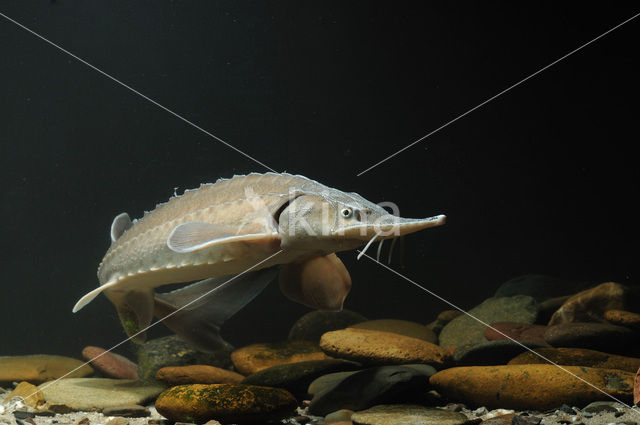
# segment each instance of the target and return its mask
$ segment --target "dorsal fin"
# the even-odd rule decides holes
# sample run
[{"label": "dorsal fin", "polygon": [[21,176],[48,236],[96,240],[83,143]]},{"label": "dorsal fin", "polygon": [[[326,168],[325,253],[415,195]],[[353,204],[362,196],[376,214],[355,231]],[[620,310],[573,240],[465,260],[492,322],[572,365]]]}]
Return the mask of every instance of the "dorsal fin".
[{"label": "dorsal fin", "polygon": [[111,241],[114,242],[127,230],[132,226],[132,222],[127,212],[123,212],[115,217],[112,223],[110,231]]}]

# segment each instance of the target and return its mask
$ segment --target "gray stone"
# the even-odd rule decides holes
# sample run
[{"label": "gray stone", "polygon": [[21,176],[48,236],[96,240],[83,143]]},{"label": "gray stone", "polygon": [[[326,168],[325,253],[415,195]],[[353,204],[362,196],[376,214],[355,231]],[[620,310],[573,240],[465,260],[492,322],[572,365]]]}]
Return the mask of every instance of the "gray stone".
[{"label": "gray stone", "polygon": [[537,425],[541,423],[542,418],[535,416],[529,416],[517,415],[513,417],[512,421],[512,425]]},{"label": "gray stone", "polygon": [[[534,298],[524,295],[517,295],[509,297],[490,298],[467,312],[487,324],[498,322],[534,323],[537,316],[537,304]],[[439,336],[439,345],[446,348],[453,347],[459,347],[487,342],[484,333],[486,325],[465,314],[457,317],[447,324],[442,330]]]},{"label": "gray stone", "polygon": [[497,297],[506,297],[516,295],[526,295],[534,297],[538,303],[547,300],[547,299],[570,295],[593,286],[591,283],[569,281],[550,276],[531,274],[527,274],[512,279],[500,285],[494,296]]},{"label": "gray stone", "polygon": [[325,416],[325,423],[335,422],[340,421],[350,421],[352,416],[354,412],[351,410],[346,409],[343,409],[336,411],[329,414]]},{"label": "gray stone", "polygon": [[322,334],[331,331],[343,329],[352,325],[366,321],[366,317],[354,312],[347,310],[343,310],[339,312],[319,311],[314,311],[306,314],[297,320],[292,327],[289,333],[288,340],[303,340],[318,343]]},{"label": "gray stone", "polygon": [[465,346],[459,347],[453,352],[453,360],[459,365],[479,366],[502,365],[507,364],[510,360],[523,352],[528,351],[527,348],[533,349],[548,346],[545,344],[541,344],[537,342],[519,341],[519,344],[510,340],[496,340],[470,346],[470,347]]},{"label": "gray stone", "polygon": [[228,369],[232,366],[230,355],[235,348],[229,344],[217,351],[212,353],[202,353],[195,350],[177,336],[173,335],[148,341],[138,347],[137,353],[138,374],[141,380],[155,382],[155,375],[158,369],[168,366],[207,365]]},{"label": "gray stone", "polygon": [[384,366],[372,368],[357,372],[341,380],[314,392],[309,408],[309,413],[315,415],[325,415],[341,409],[347,409],[355,411],[362,410],[381,403],[405,402],[410,401],[421,401],[430,389],[429,377],[435,374],[436,370],[432,367],[427,365],[403,365],[399,366]]},{"label": "gray stone", "polygon": [[136,404],[131,405],[125,405],[109,407],[103,409],[102,413],[106,416],[113,416],[136,417],[146,417],[150,415],[150,411],[146,407]]},{"label": "gray stone", "polygon": [[582,409],[583,412],[591,413],[593,414],[603,412],[617,412],[625,408],[625,406],[617,402],[607,401],[596,401],[598,402],[593,402],[589,404]]},{"label": "gray stone", "polygon": [[468,421],[466,416],[462,413],[436,408],[432,408],[415,405],[402,405],[379,405],[366,410],[354,413],[351,418],[354,424],[359,425],[463,425]]},{"label": "gray stone", "polygon": [[135,404],[143,404],[157,396],[163,391],[164,387],[132,380],[100,378],[70,378],[40,385],[45,401],[55,405],[64,405],[74,410],[91,411],[101,411],[106,408]]},{"label": "gray stone", "polygon": [[301,399],[307,397],[307,390],[311,382],[323,375],[330,373],[356,370],[360,368],[360,364],[348,361],[336,359],[328,360],[315,360],[274,366],[257,372],[247,377],[241,382],[242,384],[257,385],[281,388],[285,389],[292,393],[296,398]]},{"label": "gray stone", "polygon": [[311,395],[314,395],[320,392],[323,392],[335,387],[347,377],[357,373],[357,371],[350,371],[346,372],[340,372],[330,373],[319,377],[313,381],[311,383],[308,388],[307,393]]}]

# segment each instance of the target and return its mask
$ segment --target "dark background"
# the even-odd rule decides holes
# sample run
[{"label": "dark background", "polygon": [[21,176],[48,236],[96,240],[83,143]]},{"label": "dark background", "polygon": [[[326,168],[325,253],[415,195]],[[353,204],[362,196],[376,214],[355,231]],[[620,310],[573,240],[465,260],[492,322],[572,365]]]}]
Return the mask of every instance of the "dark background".
[{"label": "dark background", "polygon": [[[362,176],[356,174],[639,12],[625,5],[488,2],[326,2],[22,1],[0,1],[0,11],[278,171],[300,173],[333,187],[358,192],[370,200],[397,202],[403,216],[418,217],[447,213],[448,225],[407,237],[403,274],[466,309],[489,297],[502,282],[524,273],[544,273],[569,280],[637,282],[638,125],[640,17]],[[0,355],[48,352],[78,356],[83,345],[113,346],[124,337],[113,308],[103,296],[75,315],[70,310],[79,297],[97,285],[96,268],[109,244],[108,233],[113,216],[125,210],[137,218],[174,193],[218,178],[266,170],[12,23],[0,17],[0,103],[1,229]],[[354,251],[341,254],[355,282],[345,306],[372,318],[401,318],[426,323],[447,305],[368,260],[356,261]],[[284,339],[292,322],[309,309],[289,302],[274,284],[226,325],[223,335],[234,344]]]}]

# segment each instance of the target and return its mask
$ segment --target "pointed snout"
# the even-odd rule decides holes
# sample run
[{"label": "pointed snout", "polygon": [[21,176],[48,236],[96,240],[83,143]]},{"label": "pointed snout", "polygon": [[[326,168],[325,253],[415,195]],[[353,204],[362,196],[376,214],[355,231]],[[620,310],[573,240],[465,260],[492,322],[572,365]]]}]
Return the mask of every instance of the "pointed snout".
[{"label": "pointed snout", "polygon": [[336,233],[352,238],[364,240],[368,240],[379,233],[379,239],[385,239],[394,238],[412,233],[428,228],[443,225],[446,220],[446,215],[440,215],[419,219],[404,218],[395,216],[388,214],[372,222],[362,223],[361,224],[341,229]]},{"label": "pointed snout", "polygon": [[[396,217],[397,221],[386,229],[381,225],[381,230],[385,233],[391,232],[390,236],[402,236],[422,230],[427,228],[439,226],[445,224],[446,220],[446,215],[438,215],[421,219],[415,219]],[[393,233],[397,231],[397,235]]]},{"label": "pointed snout", "polygon": [[446,215],[440,215],[419,219],[403,218],[390,215],[391,219],[391,222],[384,220],[377,225],[373,224],[373,234],[380,232],[382,232],[380,236],[383,238],[392,238],[402,236],[428,228],[443,225],[446,220]]}]

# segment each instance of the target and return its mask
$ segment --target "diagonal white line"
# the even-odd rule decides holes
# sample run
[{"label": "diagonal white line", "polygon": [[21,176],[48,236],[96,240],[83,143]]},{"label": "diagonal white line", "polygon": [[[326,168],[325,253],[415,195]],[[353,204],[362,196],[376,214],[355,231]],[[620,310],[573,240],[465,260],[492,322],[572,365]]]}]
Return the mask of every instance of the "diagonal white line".
[{"label": "diagonal white line", "polygon": [[640,12],[622,22],[610,29],[573,50],[531,74],[525,78],[510,86],[479,104],[418,139],[357,174],[358,177],[401,153],[411,147],[429,137],[476,110],[539,74],[561,61],[579,51],[603,37],[627,23],[640,16]]},{"label": "diagonal white line", "polygon": [[3,13],[0,11],[0,16],[11,22],[66,54],[127,89],[148,101],[191,126],[244,156],[272,172],[276,172],[275,170],[215,135],[190,121],[181,115],[173,111],[135,89],[102,70],[93,65],[53,42]]},{"label": "diagonal white line", "polygon": [[364,256],[412,284],[420,289],[437,298],[457,310],[461,312],[496,332],[549,363],[557,367],[563,371],[579,380],[608,397],[632,410],[640,415],[640,411],[636,407],[632,407],[610,394],[606,392],[558,364],[552,361],[543,355],[538,353],[532,349],[495,328],[461,308],[433,292],[393,269],[361,251],[357,250],[359,254]]},{"label": "diagonal white line", "polygon": [[[281,253],[282,249],[257,263],[240,273],[230,278],[218,286],[210,290],[176,310],[167,315],[127,338],[100,354],[87,361],[81,365],[52,381],[47,383],[41,388],[37,389],[40,391],[46,388],[60,380],[68,376],[81,368],[113,350],[139,335],[145,332],[152,327],[177,313],[187,307],[212,293],[221,289],[237,278],[247,273]],[[35,395],[37,391],[25,397],[25,398],[29,398]]]}]

